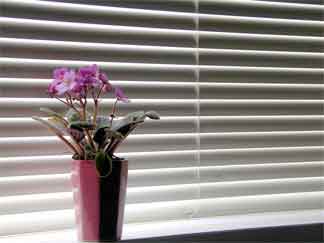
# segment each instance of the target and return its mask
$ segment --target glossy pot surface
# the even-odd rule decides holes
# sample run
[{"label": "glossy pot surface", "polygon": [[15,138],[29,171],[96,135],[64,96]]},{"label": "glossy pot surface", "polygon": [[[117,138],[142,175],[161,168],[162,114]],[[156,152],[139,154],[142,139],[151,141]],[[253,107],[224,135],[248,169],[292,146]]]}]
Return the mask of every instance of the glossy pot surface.
[{"label": "glossy pot surface", "polygon": [[128,160],[113,160],[112,165],[113,165],[111,174],[106,177],[99,177],[96,170],[95,161],[91,160],[74,160],[72,163],[72,180],[75,209],[76,221],[79,241],[84,242],[109,242],[121,240],[124,212],[125,201],[128,173]]}]

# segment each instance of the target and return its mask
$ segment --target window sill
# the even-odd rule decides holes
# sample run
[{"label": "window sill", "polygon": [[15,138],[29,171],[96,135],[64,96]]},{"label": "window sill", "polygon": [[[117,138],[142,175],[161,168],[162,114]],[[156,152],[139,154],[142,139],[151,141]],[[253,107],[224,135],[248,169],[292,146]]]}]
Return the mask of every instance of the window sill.
[{"label": "window sill", "polygon": [[[306,210],[304,211],[293,211],[269,213],[244,215],[223,216],[215,218],[195,219],[191,220],[171,221],[166,222],[125,225],[123,239],[125,243],[130,240],[139,239],[144,242],[146,238],[169,236],[174,236],[203,233],[220,232],[234,230],[253,229],[260,228],[299,225],[316,224],[324,222],[323,218],[324,210]],[[0,243],[58,243],[77,243],[75,229],[70,229],[68,230],[36,233],[14,236],[0,237]]]}]

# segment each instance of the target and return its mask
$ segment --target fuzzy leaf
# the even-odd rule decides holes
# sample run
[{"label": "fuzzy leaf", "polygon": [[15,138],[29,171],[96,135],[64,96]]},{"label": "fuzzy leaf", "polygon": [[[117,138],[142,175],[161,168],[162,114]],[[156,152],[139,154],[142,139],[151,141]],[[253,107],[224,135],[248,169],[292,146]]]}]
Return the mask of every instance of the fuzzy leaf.
[{"label": "fuzzy leaf", "polygon": [[112,170],[112,159],[106,154],[102,151],[99,151],[96,155],[95,159],[96,163],[96,168],[100,177],[106,177],[110,175]]},{"label": "fuzzy leaf", "polygon": [[[146,112],[142,111],[136,111],[138,112],[129,113],[128,115],[121,119],[115,120],[113,121],[112,130],[121,132],[122,129],[124,131],[126,127],[130,128],[133,125],[135,125],[139,123],[144,122],[145,118],[148,117],[152,119],[160,119],[160,117],[158,113],[154,111],[150,111]],[[125,134],[123,131],[122,134]]]},{"label": "fuzzy leaf", "polygon": [[38,121],[45,126],[51,131],[57,135],[74,153],[78,153],[79,152],[74,145],[69,142],[65,137],[64,139],[64,133],[66,133],[66,129],[64,128],[60,128],[56,126],[56,125],[49,121],[36,116],[33,116],[32,118],[37,121]]},{"label": "fuzzy leaf", "polygon": [[46,114],[51,117],[57,117],[61,119],[63,119],[63,116],[60,114],[48,108],[40,108],[40,111]]},{"label": "fuzzy leaf", "polygon": [[95,159],[96,155],[96,154],[93,150],[93,149],[90,145],[86,143],[84,146],[85,154],[85,159],[89,159],[91,160]]},{"label": "fuzzy leaf", "polygon": [[67,119],[70,123],[80,121],[80,114],[73,109],[72,108],[68,110],[65,115],[67,118]]},{"label": "fuzzy leaf", "polygon": [[67,132],[64,128],[60,127],[59,127],[54,123],[48,120],[35,116],[31,117],[35,120],[39,121],[39,122],[45,126],[50,130],[55,133],[55,134],[60,136],[64,136]]},{"label": "fuzzy leaf", "polygon": [[96,119],[97,128],[104,127],[109,127],[110,125],[110,119],[111,119],[110,117],[102,116],[98,116]]},{"label": "fuzzy leaf", "polygon": [[120,140],[124,138],[122,134],[116,131],[111,130],[110,127],[100,127],[102,128],[97,129],[94,135],[94,141],[98,144],[99,148],[103,148],[106,144],[108,140],[114,138],[118,140]]},{"label": "fuzzy leaf", "polygon": [[138,111],[129,114],[123,118],[117,120],[113,120],[112,130],[117,131],[118,131],[124,127],[128,126],[131,124],[133,124],[143,122],[146,116],[144,111]]},{"label": "fuzzy leaf", "polygon": [[107,140],[108,139],[106,134],[105,129],[104,127],[97,129],[94,134],[93,140],[98,144],[99,148],[103,148],[104,145]]},{"label": "fuzzy leaf", "polygon": [[52,110],[47,108],[40,108],[40,111],[46,114],[50,117],[49,120],[55,123],[59,126],[68,127],[68,123],[63,116],[63,115]]},{"label": "fuzzy leaf", "polygon": [[71,123],[70,124],[70,128],[81,130],[84,129],[89,129],[91,130],[95,128],[94,124],[90,123],[86,121],[76,121]]},{"label": "fuzzy leaf", "polygon": [[157,112],[153,111],[149,111],[145,113],[146,116],[152,119],[158,120],[159,118],[160,120],[160,116]]},{"label": "fuzzy leaf", "polygon": [[78,142],[82,141],[85,136],[84,132],[77,129],[72,128],[68,128],[68,131],[69,133],[73,138],[76,142]]}]

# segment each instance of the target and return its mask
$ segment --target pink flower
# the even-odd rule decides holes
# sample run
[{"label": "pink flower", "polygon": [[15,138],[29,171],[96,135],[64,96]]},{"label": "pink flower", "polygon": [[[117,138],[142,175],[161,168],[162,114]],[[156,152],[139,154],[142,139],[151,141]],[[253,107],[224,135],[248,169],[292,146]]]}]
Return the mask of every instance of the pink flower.
[{"label": "pink flower", "polygon": [[86,87],[98,87],[100,84],[101,83],[99,79],[99,69],[97,65],[95,64],[92,65],[79,68],[77,75],[77,81],[82,85]]},{"label": "pink flower", "polygon": [[65,68],[58,68],[53,71],[53,76],[54,80],[52,82],[48,87],[48,92],[51,97],[55,95],[59,96],[63,95],[67,93],[73,97],[85,97],[87,89],[96,88],[102,87],[103,92],[109,92],[113,89],[110,83],[109,83],[107,75],[103,72],[99,72],[99,67],[95,64],[79,68],[77,72],[71,69]]},{"label": "pink flower", "polygon": [[103,85],[102,91],[106,93],[112,91],[113,89],[112,85],[110,83],[106,74],[105,73],[100,71],[99,74],[99,79],[102,81]]},{"label": "pink flower", "polygon": [[126,103],[130,102],[130,100],[128,98],[124,93],[122,89],[118,87],[115,87],[114,92],[115,96],[117,99],[118,100],[123,102]]},{"label": "pink flower", "polygon": [[103,92],[105,92],[106,93],[112,91],[113,89],[112,85],[109,83],[107,83],[103,85],[103,90],[102,88]]},{"label": "pink flower", "polygon": [[103,72],[100,72],[99,75],[99,79],[103,82],[101,83],[107,84],[109,82],[108,79],[107,75]]},{"label": "pink flower", "polygon": [[76,71],[65,68],[58,68],[54,70],[53,75],[54,80],[49,84],[48,88],[48,92],[51,96],[56,95],[60,96],[71,90],[76,84],[75,83],[75,72]]}]

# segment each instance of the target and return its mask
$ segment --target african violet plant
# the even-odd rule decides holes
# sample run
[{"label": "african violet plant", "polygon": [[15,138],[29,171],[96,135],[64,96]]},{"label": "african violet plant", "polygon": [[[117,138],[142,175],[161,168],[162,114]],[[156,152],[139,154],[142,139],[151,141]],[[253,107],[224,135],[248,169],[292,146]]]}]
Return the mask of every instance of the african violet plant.
[{"label": "african violet plant", "polygon": [[[118,102],[130,102],[120,87],[113,87],[109,81],[106,74],[100,70],[96,64],[82,67],[77,70],[66,68],[58,68],[53,71],[53,80],[49,85],[47,90],[50,97],[54,98],[63,103],[67,108],[66,113],[59,113],[47,108],[41,108],[41,112],[46,114],[49,118],[34,117],[32,118],[40,122],[57,135],[73,153],[73,159],[80,160],[95,160],[97,170],[100,176],[106,176],[110,174],[112,169],[112,161],[118,158],[114,156],[114,152],[122,142],[139,124],[144,122],[145,118],[159,119],[159,115],[153,111],[146,112],[142,111],[133,112],[121,118],[116,115]],[[112,93],[115,99],[110,113],[104,116],[99,114],[101,97],[108,93]],[[70,139],[66,138],[68,135]]]}]

